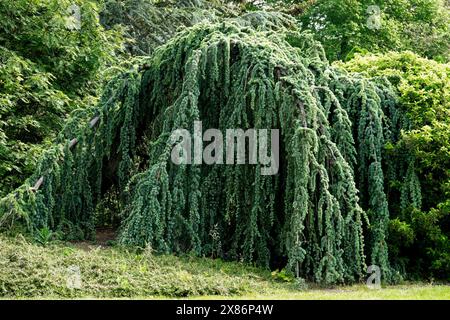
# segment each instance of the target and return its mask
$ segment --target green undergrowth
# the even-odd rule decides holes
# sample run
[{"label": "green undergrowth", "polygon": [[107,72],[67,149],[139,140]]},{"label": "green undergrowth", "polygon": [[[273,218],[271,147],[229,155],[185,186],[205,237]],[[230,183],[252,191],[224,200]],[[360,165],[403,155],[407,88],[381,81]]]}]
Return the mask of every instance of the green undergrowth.
[{"label": "green undergrowth", "polygon": [[[427,283],[410,283],[373,290],[362,284],[347,286],[321,286],[297,282],[287,275],[284,270],[272,272],[235,262],[225,262],[219,259],[201,258],[187,256],[161,255],[152,254],[150,249],[132,251],[117,247],[102,247],[92,243],[66,243],[53,241],[43,245],[35,243],[21,236],[15,237],[0,235],[0,299],[14,299],[89,298],[106,299],[110,298],[155,299],[175,298],[204,299],[384,299],[450,299],[450,285],[438,285]],[[67,285],[77,267],[80,271],[81,287],[70,289]]]},{"label": "green undergrowth", "polygon": [[[206,295],[237,296],[245,294],[262,294],[274,289],[293,290],[295,285],[272,277],[271,272],[232,262],[224,262],[218,259],[196,258],[188,256],[178,257],[171,255],[153,255],[150,249],[140,250],[127,250],[123,248],[92,246],[87,250],[87,246],[83,249],[77,244],[51,242],[45,246],[32,243],[20,236],[15,238],[0,236],[0,298],[76,298],[87,297],[98,298],[143,297],[181,297]],[[80,269],[81,289],[67,287],[75,268]]]}]

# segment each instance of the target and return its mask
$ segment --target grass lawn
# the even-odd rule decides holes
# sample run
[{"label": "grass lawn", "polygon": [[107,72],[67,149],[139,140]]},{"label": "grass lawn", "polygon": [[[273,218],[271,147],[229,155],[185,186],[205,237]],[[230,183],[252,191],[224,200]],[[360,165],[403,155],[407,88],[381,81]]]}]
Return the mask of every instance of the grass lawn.
[{"label": "grass lawn", "polygon": [[[412,300],[416,299],[433,300],[450,300],[450,285],[442,285],[420,284],[412,283],[401,285],[384,287],[377,290],[370,289],[363,285],[344,286],[331,289],[322,288],[320,289],[311,289],[300,291],[296,290],[274,289],[273,292],[268,292],[264,294],[255,293],[232,297],[232,299],[247,299],[300,300]],[[191,297],[194,299],[230,299],[230,297],[218,297],[209,296],[205,297]]]},{"label": "grass lawn", "polygon": [[52,243],[46,246],[37,245],[21,237],[12,238],[0,235],[0,298],[13,299],[31,298],[36,299],[59,298],[113,298],[164,299],[168,298],[211,299],[450,299],[450,285],[408,284],[387,287],[376,290],[369,289],[365,285],[341,286],[330,288],[323,288],[312,285],[301,288],[293,282],[288,282],[274,278],[269,271],[233,262],[186,256],[178,257],[171,255],[155,255],[149,250],[134,251],[95,245],[75,245],[64,243]]}]

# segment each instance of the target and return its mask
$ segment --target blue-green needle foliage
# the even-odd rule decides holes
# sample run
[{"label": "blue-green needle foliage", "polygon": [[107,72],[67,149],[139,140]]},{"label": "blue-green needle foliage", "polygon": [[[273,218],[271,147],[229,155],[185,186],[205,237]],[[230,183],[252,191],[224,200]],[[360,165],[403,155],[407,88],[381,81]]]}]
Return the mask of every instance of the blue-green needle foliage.
[{"label": "blue-green needle foliage", "polygon": [[[20,222],[35,231],[44,227],[65,232],[77,231],[87,237],[94,229],[94,208],[110,182],[115,183],[121,189],[122,219],[119,240],[123,245],[150,246],[160,252],[191,252],[201,256],[220,253],[223,257],[268,266],[275,260],[282,261],[299,276],[321,283],[339,283],[357,281],[364,277],[366,262],[379,264],[387,281],[390,275],[386,237],[389,215],[383,180],[383,153],[391,111],[395,109],[395,97],[388,83],[381,80],[369,80],[339,71],[328,64],[322,48],[310,35],[299,33],[294,22],[282,15],[255,12],[245,16],[215,24],[200,24],[182,32],[156,51],[146,62],[144,70],[127,72],[109,83],[97,108],[75,114],[62,133],[57,145],[43,157],[34,176],[22,187],[1,201],[1,224],[8,225]],[[202,120],[204,128],[235,128],[280,129],[280,170],[276,176],[262,176],[260,165],[174,165],[169,158],[174,142],[169,138],[172,131],[181,127],[192,131],[195,120]],[[94,131],[82,123],[94,115],[100,116],[99,125]],[[35,194],[29,188],[41,176],[45,177],[42,187]],[[68,141],[75,136],[80,140],[74,150],[69,150]]]}]

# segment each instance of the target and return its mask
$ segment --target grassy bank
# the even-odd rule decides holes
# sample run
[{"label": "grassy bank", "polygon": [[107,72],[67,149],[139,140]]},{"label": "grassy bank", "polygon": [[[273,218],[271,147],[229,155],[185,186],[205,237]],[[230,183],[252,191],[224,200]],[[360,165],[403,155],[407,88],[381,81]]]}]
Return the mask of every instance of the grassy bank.
[{"label": "grassy bank", "polygon": [[[154,255],[148,250],[136,252],[115,248],[108,248],[90,245],[50,244],[45,247],[32,243],[21,237],[9,238],[0,235],[0,298],[183,298],[187,297],[197,299],[213,298],[254,299],[450,299],[450,286],[423,284],[413,284],[390,287],[372,291],[363,285],[359,285],[329,288],[300,288],[297,284],[274,278],[270,272],[236,263],[205,258],[179,257],[168,255]],[[74,274],[80,282],[73,282]]]}]

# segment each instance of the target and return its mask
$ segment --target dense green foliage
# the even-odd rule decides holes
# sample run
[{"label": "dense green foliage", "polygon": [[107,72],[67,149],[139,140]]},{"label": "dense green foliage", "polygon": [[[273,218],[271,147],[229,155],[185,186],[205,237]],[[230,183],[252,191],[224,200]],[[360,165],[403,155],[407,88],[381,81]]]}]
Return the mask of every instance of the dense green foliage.
[{"label": "dense green foliage", "polygon": [[[400,280],[400,275],[449,279],[450,271],[450,94],[449,65],[422,58],[411,52],[360,55],[356,52],[382,52],[407,49],[440,61],[449,61],[448,10],[441,0],[385,1],[205,1],[107,0],[99,20],[95,3],[82,0],[82,31],[73,29],[75,22],[67,13],[68,1],[39,0],[30,5],[23,0],[0,3],[0,63],[0,174],[3,178],[0,193],[8,195],[0,201],[0,227],[31,232],[44,246],[55,233],[68,240],[92,238],[97,224],[120,224],[119,241],[122,246],[150,247],[160,253],[186,253],[244,261],[265,267],[286,268],[281,274],[327,284],[359,281],[365,276],[366,264],[380,265],[384,281]],[[280,171],[276,176],[261,176],[262,165],[174,165],[169,157],[175,142],[170,137],[171,132],[182,127],[192,132],[194,120],[202,120],[204,128],[281,129]],[[120,39],[116,30],[124,26],[130,55],[150,55],[144,59],[124,62],[131,69],[112,79],[104,70],[116,62]],[[375,4],[381,7],[380,28],[369,28],[367,6]],[[21,187],[8,194],[24,177],[29,177]],[[43,176],[39,190],[30,188]],[[329,59],[348,61],[329,65]],[[66,117],[62,131],[56,135]]]},{"label": "dense green foliage", "polygon": [[387,159],[385,165],[388,175],[385,184],[389,199],[391,218],[391,238],[390,245],[396,265],[410,274],[418,276],[424,274],[447,278],[450,274],[450,122],[450,65],[421,58],[410,52],[381,55],[359,56],[347,63],[339,64],[351,72],[362,72],[369,77],[386,76],[396,88],[399,96],[399,108],[405,113],[404,123],[398,128],[392,128],[393,133],[399,140],[390,142],[386,145]]},{"label": "dense green foliage", "polygon": [[[445,62],[449,61],[449,51],[450,45],[449,28],[450,14],[448,3],[443,0],[317,0],[300,19],[304,27],[313,31],[316,38],[323,43],[329,59],[334,60],[344,60],[352,56],[354,52],[362,51],[377,52],[384,52],[390,50],[411,50],[423,56],[440,60]],[[374,4],[379,7],[372,10]]]},{"label": "dense green foliage", "polygon": [[14,1],[1,1],[0,6],[0,182],[0,195],[4,195],[19,185],[34,171],[37,160],[61,128],[63,120],[69,112],[77,108],[82,108],[94,103],[98,88],[104,75],[103,71],[115,58],[116,52],[120,47],[120,34],[113,30],[106,32],[99,26],[97,16],[98,8],[94,1],[78,1],[82,15],[80,30],[74,29],[74,18],[68,10],[73,1],[42,0],[38,1],[16,0]]}]

